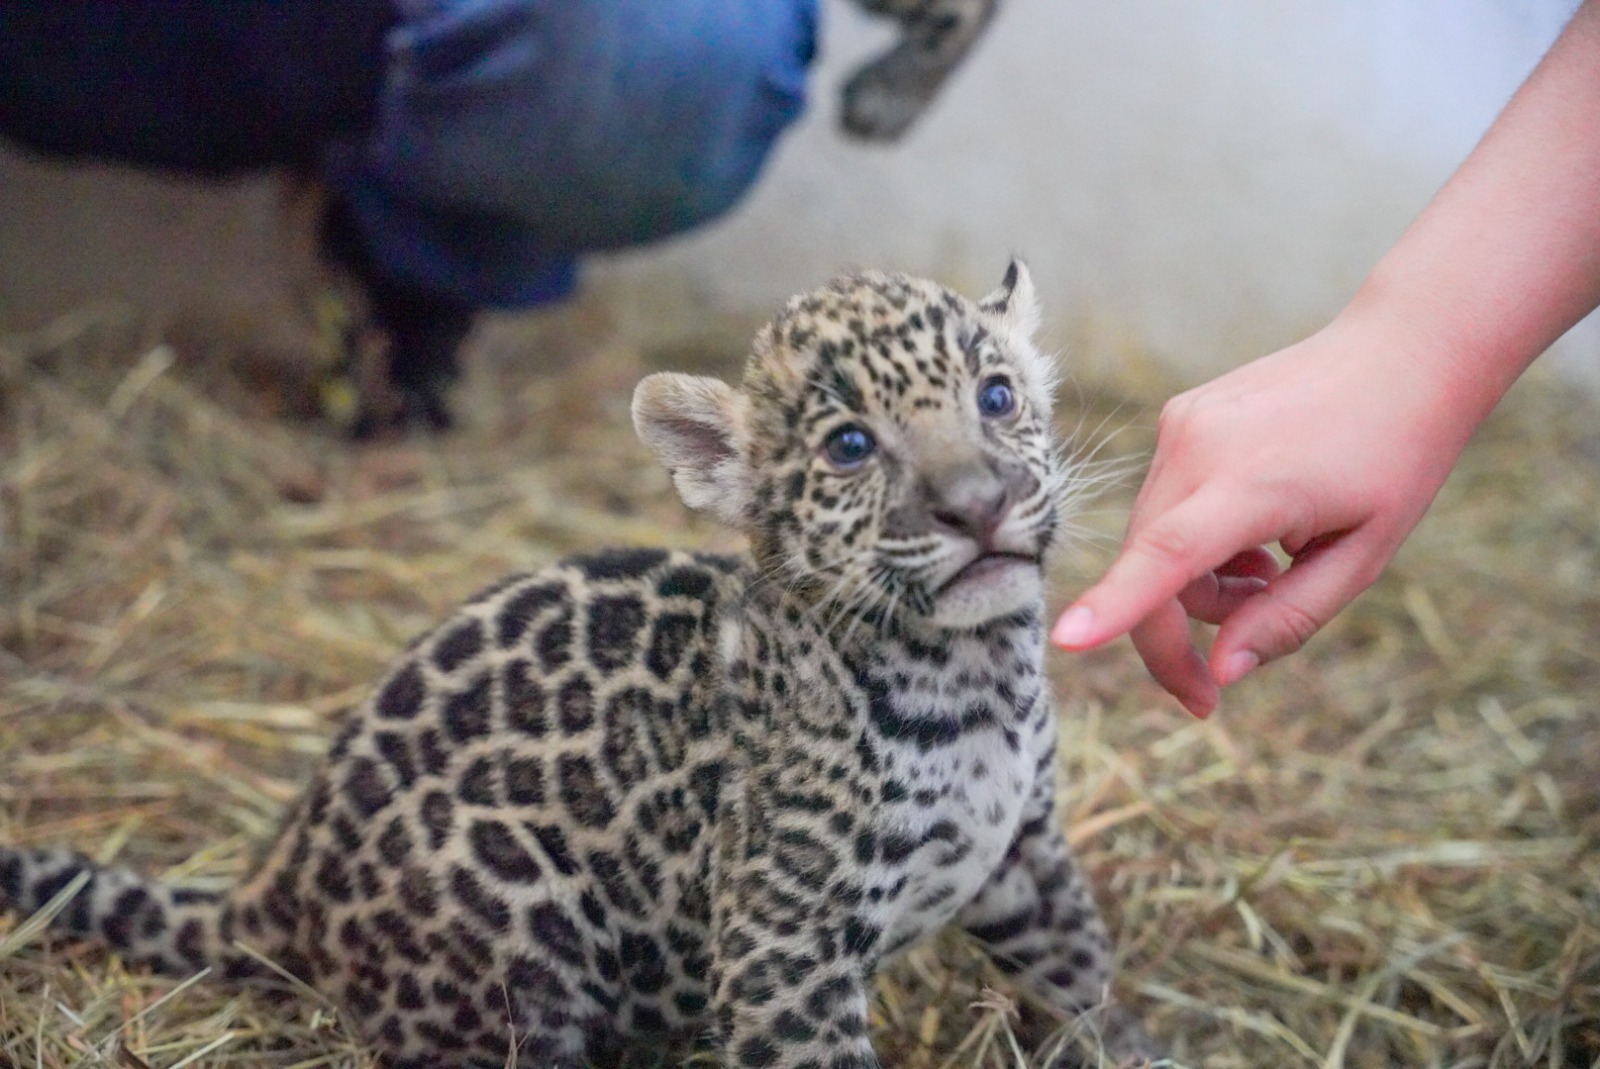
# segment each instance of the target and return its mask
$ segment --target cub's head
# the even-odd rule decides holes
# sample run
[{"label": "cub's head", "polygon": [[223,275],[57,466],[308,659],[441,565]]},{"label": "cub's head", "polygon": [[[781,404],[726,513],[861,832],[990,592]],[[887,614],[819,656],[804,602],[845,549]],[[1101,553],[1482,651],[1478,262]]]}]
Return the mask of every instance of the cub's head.
[{"label": "cub's head", "polygon": [[1064,474],[1050,422],[1056,370],[1030,340],[1038,318],[1027,267],[1014,260],[999,288],[977,303],[930,282],[877,271],[848,276],[792,300],[757,336],[738,391],[715,379],[667,373],[648,376],[636,389],[632,411],[637,431],[670,470],[684,502],[747,533],[761,577],[808,600],[829,616],[963,629],[1037,605],[1042,595],[1041,560],[1055,533]]}]

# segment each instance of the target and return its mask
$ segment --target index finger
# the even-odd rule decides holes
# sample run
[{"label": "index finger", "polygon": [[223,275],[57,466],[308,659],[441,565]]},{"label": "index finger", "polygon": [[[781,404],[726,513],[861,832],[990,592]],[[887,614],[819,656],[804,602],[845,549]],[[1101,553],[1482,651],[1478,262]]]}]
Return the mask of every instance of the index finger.
[{"label": "index finger", "polygon": [[1163,605],[1173,600],[1191,581],[1219,567],[1241,552],[1279,539],[1288,529],[1279,509],[1242,508],[1235,488],[1203,487],[1132,533],[1106,575],[1065,610],[1050,635],[1055,644],[1073,650],[1091,649],[1126,633]]}]

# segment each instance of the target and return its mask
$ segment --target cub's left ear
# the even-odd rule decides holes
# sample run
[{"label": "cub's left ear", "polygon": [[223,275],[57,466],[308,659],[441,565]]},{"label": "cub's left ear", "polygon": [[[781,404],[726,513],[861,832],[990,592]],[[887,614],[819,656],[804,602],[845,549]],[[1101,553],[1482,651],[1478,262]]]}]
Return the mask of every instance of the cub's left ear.
[{"label": "cub's left ear", "polygon": [[996,318],[1002,328],[1023,339],[1031,339],[1039,324],[1039,310],[1031,275],[1025,263],[1019,258],[1013,258],[999,287],[979,301],[980,309]]}]

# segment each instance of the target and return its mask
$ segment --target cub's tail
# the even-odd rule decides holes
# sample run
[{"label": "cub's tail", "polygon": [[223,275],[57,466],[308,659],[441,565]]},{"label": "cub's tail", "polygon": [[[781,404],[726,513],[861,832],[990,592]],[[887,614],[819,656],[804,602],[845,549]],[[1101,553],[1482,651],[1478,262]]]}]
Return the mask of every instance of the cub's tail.
[{"label": "cub's tail", "polygon": [[127,870],[100,866],[80,855],[61,849],[19,849],[0,846],[0,909],[26,917],[43,908],[82,876],[82,885],[51,921],[51,928],[114,947],[127,961],[147,964],[163,972],[186,976],[212,966],[231,976],[252,973],[255,962],[230,946],[223,936],[227,892],[198,890],[172,886]]}]

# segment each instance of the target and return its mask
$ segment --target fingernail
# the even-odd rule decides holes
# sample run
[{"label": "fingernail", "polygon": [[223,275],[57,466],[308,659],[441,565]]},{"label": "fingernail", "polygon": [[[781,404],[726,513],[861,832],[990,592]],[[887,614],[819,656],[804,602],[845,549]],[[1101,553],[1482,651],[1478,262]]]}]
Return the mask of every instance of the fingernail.
[{"label": "fingernail", "polygon": [[1070,649],[1086,645],[1090,638],[1093,621],[1092,612],[1085,606],[1076,606],[1066,611],[1058,620],[1051,633],[1051,639],[1056,645]]},{"label": "fingernail", "polygon": [[1258,655],[1249,651],[1238,651],[1225,658],[1217,673],[1217,684],[1224,687],[1235,683],[1259,666],[1260,662]]}]

